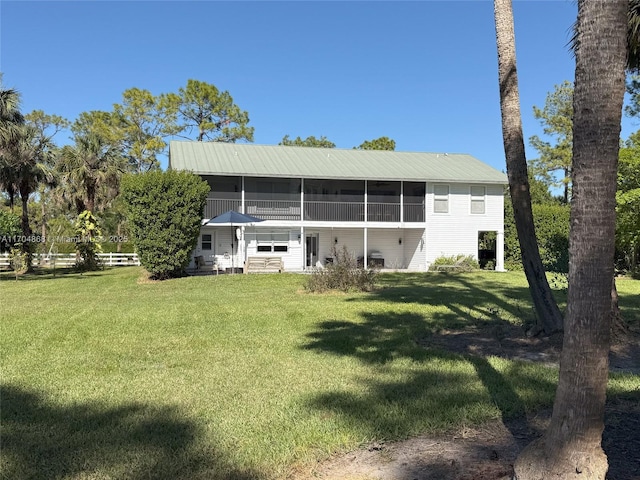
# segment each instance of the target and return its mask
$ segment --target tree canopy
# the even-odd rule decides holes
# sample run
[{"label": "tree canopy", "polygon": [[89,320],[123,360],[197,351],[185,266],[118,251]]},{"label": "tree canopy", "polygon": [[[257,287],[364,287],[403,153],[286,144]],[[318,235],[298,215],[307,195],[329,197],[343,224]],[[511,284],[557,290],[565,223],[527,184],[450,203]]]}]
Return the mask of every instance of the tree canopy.
[{"label": "tree canopy", "polygon": [[310,136],[305,139],[303,139],[299,136],[294,139],[293,140],[289,138],[289,135],[285,135],[278,145],[289,146],[317,147],[320,148],[334,148],[337,146],[324,136],[317,138],[314,136]]},{"label": "tree canopy", "polygon": [[394,151],[396,147],[396,142],[388,137],[384,136],[376,139],[370,140],[365,140],[363,143],[353,149],[366,150],[379,150]]}]

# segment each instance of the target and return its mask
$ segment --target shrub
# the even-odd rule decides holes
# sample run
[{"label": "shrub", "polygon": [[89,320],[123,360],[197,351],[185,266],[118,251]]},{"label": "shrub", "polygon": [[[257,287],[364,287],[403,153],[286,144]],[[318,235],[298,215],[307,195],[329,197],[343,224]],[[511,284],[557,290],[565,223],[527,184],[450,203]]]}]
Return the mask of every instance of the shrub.
[{"label": "shrub", "polygon": [[204,208],[209,190],[208,184],[196,175],[188,172],[170,170],[165,172],[155,171],[142,174],[125,176],[122,181],[122,196],[126,206],[127,217],[132,239],[142,265],[157,279],[164,279],[182,275],[190,260],[190,256],[197,243]]},{"label": "shrub", "polygon": [[93,271],[101,268],[101,263],[97,254],[102,252],[102,248],[100,244],[96,239],[101,236],[101,232],[98,227],[97,220],[90,211],[84,210],[78,217],[75,224],[76,232],[76,236],[79,240],[75,245],[77,257],[76,267],[82,271]]},{"label": "shrub", "polygon": [[[532,207],[538,244],[543,265],[546,271],[564,273],[568,272],[568,248],[569,226],[569,206],[560,204],[534,204]],[[513,214],[513,209],[509,201],[505,201],[505,267],[510,270],[523,270],[522,261]]]},{"label": "shrub", "polygon": [[0,253],[10,251],[15,242],[15,237],[21,235],[21,221],[20,217],[8,211],[0,209]]},{"label": "shrub", "polygon": [[436,258],[429,268],[432,271],[466,272],[480,269],[480,266],[477,260],[471,255],[465,255],[459,254],[452,256],[441,256]]},{"label": "shrub", "polygon": [[351,291],[371,291],[374,287],[378,272],[374,269],[366,269],[358,266],[356,259],[344,245],[340,251],[333,246],[331,254],[333,258],[333,262],[329,264],[324,268],[314,270],[308,280],[306,286],[307,290],[313,292],[325,292],[330,290]]}]

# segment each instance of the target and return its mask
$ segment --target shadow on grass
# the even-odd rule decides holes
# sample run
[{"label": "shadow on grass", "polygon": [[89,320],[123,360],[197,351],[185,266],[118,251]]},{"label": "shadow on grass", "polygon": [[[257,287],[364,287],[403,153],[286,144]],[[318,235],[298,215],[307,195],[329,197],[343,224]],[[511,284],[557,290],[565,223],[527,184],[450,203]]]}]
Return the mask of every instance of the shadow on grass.
[{"label": "shadow on grass", "polygon": [[[485,421],[495,417],[495,407],[499,410],[506,427],[515,435],[522,436],[522,420],[518,421],[517,432],[510,424],[511,419],[522,418],[526,412],[526,407],[516,390],[522,391],[533,404],[550,404],[556,387],[539,368],[519,368],[517,363],[504,369],[507,375],[497,370],[487,359],[453,354],[438,348],[423,348],[415,339],[425,332],[428,322],[423,316],[412,313],[387,312],[382,314],[363,313],[361,323],[336,320],[323,322],[318,329],[308,335],[310,341],[302,348],[355,358],[366,364],[379,366],[382,379],[387,370],[401,371],[401,380],[386,381],[362,379],[363,394],[356,395],[346,392],[332,392],[321,394],[311,400],[310,405],[314,408],[341,415],[354,425],[362,427],[371,436],[377,438],[395,438],[424,431],[444,430]],[[413,362],[408,365],[404,363],[387,367],[395,359],[407,359]]]},{"label": "shadow on grass", "polygon": [[93,404],[66,406],[54,405],[42,394],[11,385],[2,385],[0,392],[2,433],[2,459],[0,463],[0,477],[13,480],[67,478],[85,475],[92,477],[135,480],[142,479],[221,479],[247,480],[264,478],[256,472],[235,470],[220,452],[202,445],[200,427],[188,420],[173,408],[131,404],[115,408],[108,408]]},{"label": "shadow on grass", "polygon": [[18,275],[16,280],[16,275],[11,271],[6,271],[0,272],[0,281],[16,281],[20,282],[25,281],[48,280],[65,278],[84,279],[88,278],[92,276],[100,275],[103,271],[81,272],[72,268],[58,268],[54,269],[48,268],[36,268],[31,272]]},{"label": "shadow on grass", "polygon": [[[507,318],[516,323],[531,324],[535,316],[528,287],[511,285],[498,275],[494,280],[490,274],[485,275],[439,272],[388,274],[382,275],[380,280],[382,288],[365,297],[357,299],[363,301],[381,301],[393,303],[412,303],[437,306],[446,306],[459,317],[451,319],[451,323],[444,327],[455,328],[469,325],[469,321],[474,322],[494,318],[497,312],[501,318]],[[553,291],[557,301],[561,304],[566,301],[565,291]]]}]

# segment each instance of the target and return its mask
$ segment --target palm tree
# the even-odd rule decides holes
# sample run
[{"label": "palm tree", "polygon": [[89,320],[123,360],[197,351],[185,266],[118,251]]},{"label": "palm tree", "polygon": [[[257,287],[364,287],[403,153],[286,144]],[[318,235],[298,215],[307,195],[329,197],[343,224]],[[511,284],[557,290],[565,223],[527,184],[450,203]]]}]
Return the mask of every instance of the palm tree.
[{"label": "palm tree", "polygon": [[11,166],[8,150],[17,142],[19,137],[18,126],[24,124],[24,119],[19,109],[20,95],[15,89],[3,89],[0,84],[0,191],[4,191],[8,194],[11,209],[13,210],[15,198],[17,194],[17,190],[14,172]]},{"label": "palm tree", "polygon": [[576,478],[576,472],[584,479],[604,479],[608,468],[606,456],[601,447],[608,369],[608,356],[610,344],[611,281],[613,274],[616,175],[627,57],[628,1],[607,1],[579,0],[578,7],[573,137],[573,187],[571,215],[569,283],[564,340],[560,364],[559,381],[550,425],[545,435],[531,444],[521,454],[515,464],[516,476],[519,480],[547,478]]},{"label": "palm tree", "polygon": [[67,146],[63,148],[58,168],[61,175],[61,182],[67,196],[74,200],[78,214],[87,209],[93,213],[98,206],[102,208],[104,204],[117,195],[120,178],[126,170],[126,160],[118,154],[118,150],[98,135],[90,133],[82,136],[76,136],[74,146]]},{"label": "palm tree", "polygon": [[17,126],[13,132],[14,137],[11,143],[7,144],[3,156],[6,162],[7,168],[11,173],[11,180],[16,191],[20,196],[22,207],[21,221],[22,235],[28,240],[22,243],[22,251],[27,254],[27,264],[31,269],[31,256],[32,252],[29,238],[32,232],[29,224],[28,207],[29,198],[37,189],[41,182],[52,180],[53,175],[50,166],[54,152],[53,145],[41,137],[37,129],[31,125],[23,124]]},{"label": "palm tree", "polygon": [[536,333],[542,332],[549,334],[562,330],[563,324],[562,315],[554,299],[546,277],[537,242],[533,218],[521,118],[516,63],[515,40],[512,5],[511,0],[494,0],[494,6],[498,59],[499,79],[503,137],[510,193],[514,214],[515,223],[522,254],[522,260],[530,291],[537,315]]}]

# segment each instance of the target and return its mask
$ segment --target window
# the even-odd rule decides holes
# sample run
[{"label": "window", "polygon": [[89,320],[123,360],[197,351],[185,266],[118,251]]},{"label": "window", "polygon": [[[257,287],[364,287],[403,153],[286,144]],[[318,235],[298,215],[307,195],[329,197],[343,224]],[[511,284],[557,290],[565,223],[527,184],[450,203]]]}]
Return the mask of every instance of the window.
[{"label": "window", "polygon": [[434,213],[448,213],[449,187],[448,185],[443,185],[436,184],[434,187]]},{"label": "window", "polygon": [[256,234],[257,246],[257,252],[265,252],[269,253],[273,252],[284,253],[288,252],[289,240],[289,232],[261,232]]},{"label": "window", "polygon": [[485,214],[485,186],[472,186],[470,191],[471,195],[471,214]]},{"label": "window", "polygon": [[203,234],[202,237],[201,242],[202,250],[212,250],[212,235],[210,234]]}]

